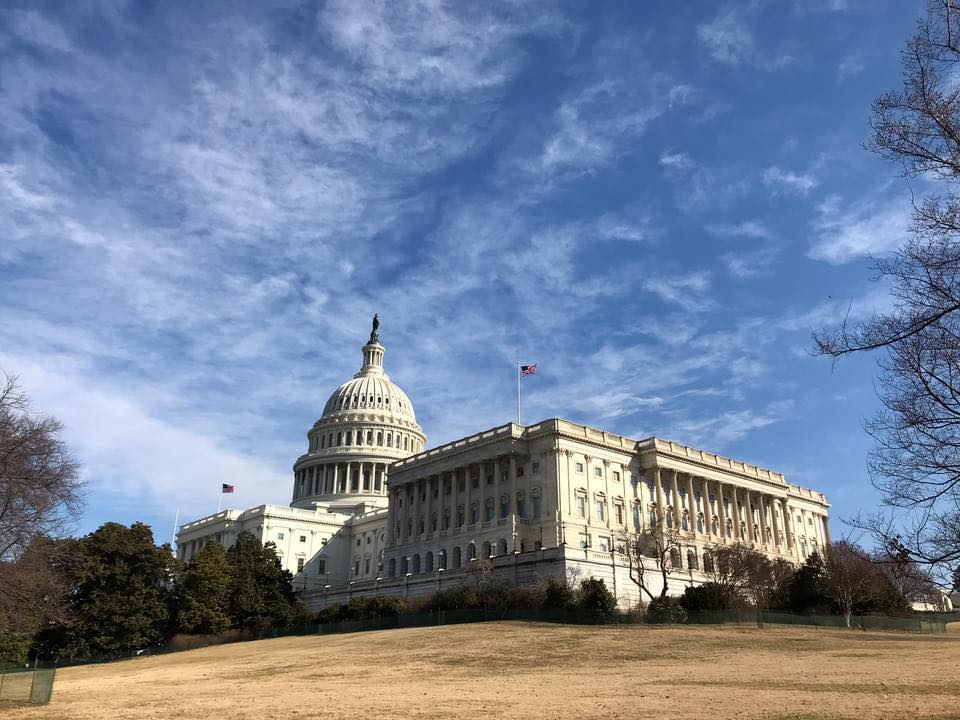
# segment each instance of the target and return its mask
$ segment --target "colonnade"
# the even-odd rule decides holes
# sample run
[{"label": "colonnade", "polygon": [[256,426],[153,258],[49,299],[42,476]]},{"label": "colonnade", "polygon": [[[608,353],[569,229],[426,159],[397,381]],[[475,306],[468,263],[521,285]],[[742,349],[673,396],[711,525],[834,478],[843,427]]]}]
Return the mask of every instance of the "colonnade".
[{"label": "colonnade", "polygon": [[539,519],[542,514],[540,487],[518,487],[518,457],[513,453],[486,461],[468,464],[397,485],[395,476],[391,481],[388,520],[388,547],[423,540],[437,533],[443,535],[460,531],[482,529],[509,522],[511,518],[523,519],[530,518]]},{"label": "colonnade", "polygon": [[[712,542],[743,542],[797,557],[805,557],[815,546],[830,543],[828,528],[823,515],[790,503],[789,493],[771,494],[737,485],[664,468],[654,468],[645,472],[646,482],[637,484],[637,499],[641,507],[651,509],[651,517],[642,517],[642,523],[649,525],[658,524],[661,529],[674,528]],[[803,530],[798,537],[795,519],[799,515]],[[815,543],[807,548],[807,539]]]},{"label": "colonnade", "polygon": [[345,461],[341,462],[316,463],[296,470],[293,501],[321,495],[362,494],[384,494],[386,490],[386,478],[390,463],[371,461]]}]

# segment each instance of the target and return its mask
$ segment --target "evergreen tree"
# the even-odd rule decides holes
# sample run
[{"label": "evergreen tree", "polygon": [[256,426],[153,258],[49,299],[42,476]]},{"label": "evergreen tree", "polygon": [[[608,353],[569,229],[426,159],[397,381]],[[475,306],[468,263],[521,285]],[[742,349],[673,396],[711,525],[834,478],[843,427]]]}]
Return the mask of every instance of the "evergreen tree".
[{"label": "evergreen tree", "polygon": [[786,601],[784,609],[799,613],[813,613],[828,614],[832,612],[833,606],[833,600],[826,587],[826,570],[822,557],[817,553],[813,553],[808,557],[803,565],[795,573],[788,585]]},{"label": "evergreen tree", "polygon": [[49,626],[38,640],[38,646],[50,653],[66,654],[77,657],[124,654],[164,642],[169,632],[169,585],[175,561],[168,546],[156,547],[150,526],[137,522],[129,527],[116,523],[106,523],[94,532],[78,540],[66,541],[70,546],[64,554],[68,559],[62,568],[68,588],[70,620],[66,623]]},{"label": "evergreen tree", "polygon": [[230,597],[234,574],[232,566],[222,545],[215,541],[204,546],[193,558],[181,575],[178,590],[177,626],[179,631],[192,634],[217,634],[225,631],[231,627],[230,606]]},{"label": "evergreen tree", "polygon": [[300,611],[293,594],[291,573],[283,569],[272,543],[261,544],[251,533],[241,532],[227,553],[233,572],[229,596],[231,617],[235,626],[245,630],[254,631],[272,627],[282,627],[292,622]]}]

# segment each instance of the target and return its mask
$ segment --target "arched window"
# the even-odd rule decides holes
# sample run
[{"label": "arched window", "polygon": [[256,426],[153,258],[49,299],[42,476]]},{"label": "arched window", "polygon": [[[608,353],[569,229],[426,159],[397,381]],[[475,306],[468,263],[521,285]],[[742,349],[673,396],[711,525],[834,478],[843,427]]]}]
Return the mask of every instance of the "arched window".
[{"label": "arched window", "polygon": [[684,530],[689,530],[689,516],[688,511],[684,510],[681,519],[681,528]]},{"label": "arched window", "polygon": [[436,512],[432,512],[430,520],[430,532],[436,532],[437,529],[438,515]]},{"label": "arched window", "polygon": [[352,441],[353,431],[346,431],[345,434],[345,440],[344,444],[347,446],[351,445]]},{"label": "arched window", "polygon": [[497,545],[498,551],[498,555],[507,555],[508,545],[506,539],[500,539]]},{"label": "arched window", "polygon": [[472,542],[467,545],[467,559],[472,560],[476,558],[476,550],[475,543]]},{"label": "arched window", "polygon": [[421,559],[419,554],[414,554],[413,559],[413,567],[412,572],[415,574],[419,574],[421,571]]},{"label": "arched window", "polygon": [[377,436],[377,445],[379,446],[383,446],[383,442],[384,440],[382,431],[378,431]]},{"label": "arched window", "polygon": [[386,436],[386,446],[388,447],[392,447],[392,433],[388,432]]},{"label": "arched window", "polygon": [[338,432],[337,435],[337,440],[336,444],[338,447],[342,445],[342,432]]},{"label": "arched window", "polygon": [[672,507],[666,507],[666,527],[672,529],[674,526],[674,520]]},{"label": "arched window", "polygon": [[453,568],[460,568],[462,563],[461,549],[458,545],[453,548]]},{"label": "arched window", "polygon": [[369,445],[373,445],[373,430],[368,430],[367,433],[366,443]]},{"label": "arched window", "polygon": [[699,565],[696,553],[693,549],[688,549],[687,554],[687,565],[688,569],[699,570]]},{"label": "arched window", "polygon": [[428,573],[433,571],[433,564],[434,558],[432,552],[428,551],[425,556],[425,566],[424,571]]},{"label": "arched window", "polygon": [[405,555],[401,560],[401,573],[405,574],[409,572],[409,564],[408,559]]},{"label": "arched window", "polygon": [[438,563],[438,569],[446,570],[447,568],[446,564],[447,560],[446,550],[439,550],[437,559]]},{"label": "arched window", "polygon": [[714,572],[714,559],[712,554],[708,551],[703,553],[703,571],[710,573]]},{"label": "arched window", "polygon": [[403,436],[403,448],[406,452],[408,449],[408,438],[407,436]]},{"label": "arched window", "polygon": [[388,565],[388,577],[396,577],[396,558],[391,558]]},{"label": "arched window", "polygon": [[325,448],[326,435],[325,437],[321,435],[320,440],[320,447],[321,449]]},{"label": "arched window", "polygon": [[488,540],[482,544],[482,558],[488,558],[492,556],[492,551],[491,544]]},{"label": "arched window", "polygon": [[363,431],[361,430],[357,430],[356,437],[356,444],[358,445],[362,445],[363,443]]}]

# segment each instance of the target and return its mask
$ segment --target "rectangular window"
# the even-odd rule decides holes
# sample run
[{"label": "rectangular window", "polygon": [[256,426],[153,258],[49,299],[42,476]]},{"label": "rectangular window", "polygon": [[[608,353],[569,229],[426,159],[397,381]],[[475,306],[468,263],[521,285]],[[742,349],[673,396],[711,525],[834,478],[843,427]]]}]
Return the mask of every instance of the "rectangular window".
[{"label": "rectangular window", "polygon": [[458,491],[463,492],[465,489],[465,482],[462,478],[458,480]]},{"label": "rectangular window", "polygon": [[320,558],[317,562],[318,574],[323,575],[326,571],[326,563],[325,559]]},{"label": "rectangular window", "polygon": [[624,523],[624,519],[623,506],[618,504],[615,507],[616,516],[616,520],[617,524],[621,525]]},{"label": "rectangular window", "polygon": [[577,501],[578,515],[582,518],[586,516],[585,511],[585,497],[581,495],[577,495]]},{"label": "rectangular window", "polygon": [[533,462],[532,465],[532,473],[534,474],[538,474],[540,469],[539,462]]},{"label": "rectangular window", "polygon": [[364,562],[364,573],[369,575],[370,571],[370,559],[366,558]]},{"label": "rectangular window", "polygon": [[475,488],[473,489],[479,488],[479,477],[473,477],[472,480],[472,488]]},{"label": "rectangular window", "polygon": [[605,517],[605,502],[602,500],[597,500],[596,503],[596,508],[597,520],[604,521]]},{"label": "rectangular window", "polygon": [[584,464],[579,462],[575,463],[575,468],[577,473],[583,473],[584,471]]},{"label": "rectangular window", "polygon": [[517,502],[517,509],[516,513],[518,517],[523,518],[525,517],[525,498],[518,498],[516,502]]},{"label": "rectangular window", "polygon": [[474,523],[478,522],[479,516],[479,512],[478,508],[474,507],[475,508],[471,508],[470,515],[470,523]]},{"label": "rectangular window", "polygon": [[541,499],[538,495],[533,498],[533,517],[538,520],[541,516]]},{"label": "rectangular window", "polygon": [[298,559],[297,557],[297,572],[301,572],[303,571],[305,559],[303,557],[299,557]]},{"label": "rectangular window", "polygon": [[301,535],[300,537],[299,535],[299,542],[303,543],[306,542],[306,537],[305,535]]},{"label": "rectangular window", "polygon": [[595,476],[597,477],[601,477],[603,476],[603,472],[602,468],[598,466],[599,467],[595,467]]},{"label": "rectangular window", "polygon": [[492,485],[494,484],[495,476],[491,474],[487,476],[486,483],[488,485]]},{"label": "rectangular window", "polygon": [[609,538],[601,537],[599,540],[599,549],[601,552],[605,552],[609,551]]},{"label": "rectangular window", "polygon": [[284,540],[285,534],[284,536],[284,532],[278,532],[277,535],[278,540]]},{"label": "rectangular window", "polygon": [[501,502],[500,507],[500,518],[506,518],[509,514],[509,502]]},{"label": "rectangular window", "polygon": [[615,482],[619,482],[621,478],[621,475],[619,471],[613,471],[613,479]]},{"label": "rectangular window", "polygon": [[519,477],[523,477],[524,475],[524,466],[520,464],[517,468],[517,476]]},{"label": "rectangular window", "polygon": [[358,576],[360,573],[360,561],[356,559],[354,567],[354,576]]},{"label": "rectangular window", "polygon": [[321,545],[324,546],[327,544],[327,538],[322,538],[321,541]]}]

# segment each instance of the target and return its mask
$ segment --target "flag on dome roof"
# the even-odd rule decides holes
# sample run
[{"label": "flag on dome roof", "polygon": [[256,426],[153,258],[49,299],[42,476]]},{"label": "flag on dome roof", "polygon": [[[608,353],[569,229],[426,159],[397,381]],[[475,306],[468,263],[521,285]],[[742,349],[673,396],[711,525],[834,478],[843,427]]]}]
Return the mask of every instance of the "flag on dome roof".
[{"label": "flag on dome roof", "polygon": [[536,374],[537,370],[537,364],[533,364],[531,365],[521,365],[520,368],[521,372],[521,376],[526,376]]},{"label": "flag on dome roof", "polygon": [[222,493],[234,493],[235,487],[234,489],[234,485],[223,483],[222,484]]}]

